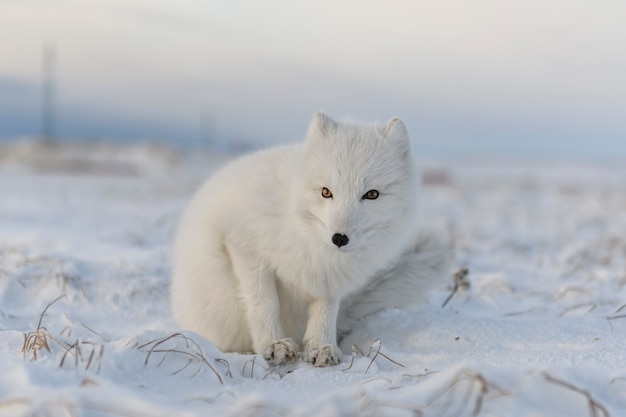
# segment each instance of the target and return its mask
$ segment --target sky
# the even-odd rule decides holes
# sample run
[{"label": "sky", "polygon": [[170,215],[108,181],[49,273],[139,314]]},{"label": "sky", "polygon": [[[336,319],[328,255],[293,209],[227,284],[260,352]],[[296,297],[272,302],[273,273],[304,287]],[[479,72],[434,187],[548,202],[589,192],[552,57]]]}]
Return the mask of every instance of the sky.
[{"label": "sky", "polygon": [[239,141],[261,146],[300,141],[314,112],[323,111],[334,117],[383,122],[398,116],[406,122],[417,152],[433,156],[571,158],[626,158],[626,3],[620,0],[583,1],[579,0],[459,0],[429,1],[377,0],[259,1],[143,0],[0,0],[0,139],[41,134],[42,51],[46,47],[55,49],[55,132],[59,137],[76,139],[161,140],[187,145],[225,144]]}]

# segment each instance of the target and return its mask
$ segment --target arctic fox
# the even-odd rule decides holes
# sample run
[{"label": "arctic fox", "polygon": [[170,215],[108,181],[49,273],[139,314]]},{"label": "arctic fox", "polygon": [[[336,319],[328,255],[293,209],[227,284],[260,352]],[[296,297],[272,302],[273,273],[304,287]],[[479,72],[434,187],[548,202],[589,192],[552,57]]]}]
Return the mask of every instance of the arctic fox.
[{"label": "arctic fox", "polygon": [[181,326],[199,332],[223,351],[259,353],[273,366],[295,361],[300,351],[304,360],[316,366],[327,366],[339,363],[342,355],[337,345],[338,334],[345,335],[359,318],[388,307],[407,307],[419,300],[446,275],[449,257],[446,245],[437,235],[426,233],[417,223],[417,175],[412,158],[408,133],[402,121],[393,119],[383,126],[337,122],[319,112],[314,116],[303,143],[278,147],[249,155],[232,162],[205,183],[193,198],[182,217],[175,245],[172,304],[175,317]]}]

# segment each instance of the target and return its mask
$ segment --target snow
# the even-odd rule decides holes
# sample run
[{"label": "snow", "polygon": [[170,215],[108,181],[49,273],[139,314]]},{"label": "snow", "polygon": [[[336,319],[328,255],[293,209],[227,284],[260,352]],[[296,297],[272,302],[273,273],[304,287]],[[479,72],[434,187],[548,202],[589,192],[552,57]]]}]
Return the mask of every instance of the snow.
[{"label": "snow", "polygon": [[442,225],[456,248],[456,268],[468,267],[469,288],[460,288],[442,309],[453,288],[452,277],[433,293],[428,304],[419,312],[387,310],[365,320],[342,342],[343,364],[320,370],[303,363],[270,369],[260,356],[222,353],[197,334],[180,329],[173,320],[168,296],[172,236],[182,207],[202,180],[224,160],[216,155],[185,156],[145,145],[134,147],[81,145],[48,147],[24,143],[0,148],[0,408],[0,415],[176,416],[463,416],[468,415],[545,416],[619,416],[626,408],[626,172],[622,167],[568,163],[430,164],[428,170],[445,174],[423,188],[423,209]]}]

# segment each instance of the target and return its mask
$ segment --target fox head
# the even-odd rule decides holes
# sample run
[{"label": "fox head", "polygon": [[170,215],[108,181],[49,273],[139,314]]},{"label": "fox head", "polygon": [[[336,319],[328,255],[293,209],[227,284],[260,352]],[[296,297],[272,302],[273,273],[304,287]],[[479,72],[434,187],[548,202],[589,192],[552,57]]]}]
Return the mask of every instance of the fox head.
[{"label": "fox head", "polygon": [[322,113],[317,113],[311,122],[304,143],[302,160],[298,160],[296,188],[293,192],[299,220],[306,226],[308,235],[330,250],[345,253],[381,254],[403,244],[415,216],[416,189],[415,170],[411,154],[409,137],[405,126],[401,120],[394,118],[385,125],[362,125],[346,122],[337,122]]}]

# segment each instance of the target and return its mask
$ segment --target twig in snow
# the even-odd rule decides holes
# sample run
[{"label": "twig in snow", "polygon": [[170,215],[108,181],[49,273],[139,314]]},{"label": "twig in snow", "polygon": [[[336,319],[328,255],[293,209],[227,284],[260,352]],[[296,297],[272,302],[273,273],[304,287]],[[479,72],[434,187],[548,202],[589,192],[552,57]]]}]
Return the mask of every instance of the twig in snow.
[{"label": "twig in snow", "polygon": [[367,368],[366,367],[365,373],[367,373],[371,366],[379,355],[382,356],[389,361],[395,364],[404,368],[404,365],[400,364],[381,352],[382,343],[381,339],[376,339],[376,341],[372,344],[372,348],[370,349],[370,353],[374,347],[375,345],[376,347],[376,352]]},{"label": "twig in snow", "polygon": [[626,304],[624,304],[616,310],[614,315],[606,317],[607,321],[608,321],[612,331],[613,328],[612,327],[611,320],[626,318],[626,314],[616,314],[620,312],[625,308],[626,308]]},{"label": "twig in snow", "polygon": [[452,291],[443,303],[441,307],[444,308],[459,290],[463,289],[467,289],[470,287],[470,283],[467,278],[469,274],[469,268],[462,268],[455,273],[453,277],[454,281],[454,285]]},{"label": "twig in snow", "polygon": [[226,359],[220,358],[216,358],[215,361],[224,364],[226,367],[226,373],[225,371],[226,376],[231,377],[232,377],[232,374],[230,368],[230,364]]},{"label": "twig in snow", "polygon": [[348,367],[342,370],[342,371],[346,371],[352,368],[357,351],[362,355],[360,356],[365,356],[358,346],[353,344],[352,349],[351,361]]},{"label": "twig in snow", "polygon": [[[441,405],[437,413],[438,415],[463,416],[468,415],[466,411],[470,411],[469,407],[471,407],[471,416],[477,416],[481,411],[486,398],[490,390],[494,390],[498,396],[507,395],[506,392],[490,383],[482,374],[466,369],[459,372],[453,379],[450,384],[434,395],[427,401],[426,408],[430,408],[446,397],[447,401]],[[459,392],[464,387],[466,388],[460,393],[462,396],[459,402],[457,399]],[[456,409],[451,408],[456,404]],[[452,409],[452,413],[448,414]]]},{"label": "twig in snow", "polygon": [[619,319],[626,318],[626,314],[621,314],[619,315],[615,315],[606,317],[606,319],[609,325],[611,332],[613,331],[613,326],[612,321],[615,320]]},{"label": "twig in snow", "polygon": [[[192,339],[181,333],[175,333],[169,336],[153,340],[137,347],[138,351],[149,347],[144,364],[147,366],[151,358],[155,354],[163,354],[157,366],[161,366],[170,355],[174,354],[179,356],[186,357],[187,361],[185,365],[173,373],[176,374],[181,372],[193,363],[199,364],[197,370],[191,377],[196,376],[202,369],[202,364],[210,369],[215,375],[221,384],[223,384],[223,380],[221,376],[213,366],[209,362],[204,355],[199,345]],[[160,347],[165,344],[176,339],[184,340],[186,350],[171,348]],[[222,358],[222,363],[227,361]]]},{"label": "twig in snow", "polygon": [[376,339],[371,345],[369,350],[367,354],[364,354],[362,350],[356,345],[352,345],[352,354],[351,361],[348,367],[341,371],[346,371],[352,368],[357,353],[362,357],[368,357],[368,359],[373,352],[374,354],[371,360],[364,373],[368,372],[371,366],[379,355],[398,366],[403,367],[405,366],[403,365],[381,352],[382,344],[381,339]]},{"label": "twig in snow", "polygon": [[31,360],[37,360],[37,352],[44,348],[50,353],[50,349],[48,339],[50,336],[46,328],[42,326],[43,319],[48,309],[59,300],[65,297],[65,295],[61,295],[49,303],[48,303],[40,315],[36,330],[33,332],[24,333],[24,342],[21,351],[23,354],[25,360],[28,351],[32,354]]},{"label": "twig in snow", "polygon": [[562,312],[560,313],[558,317],[562,317],[571,312],[581,308],[588,307],[588,309],[585,313],[585,314],[589,313],[594,310],[597,306],[597,304],[593,303],[582,303],[569,307]]},{"label": "twig in snow", "polygon": [[[66,344],[66,349],[58,366],[62,369],[68,354],[74,354],[74,364],[77,369],[80,364],[85,364],[84,368],[86,371],[90,369],[94,363],[98,363],[95,370],[96,374],[100,372],[102,361],[104,354],[104,345],[88,341],[82,341],[78,339],[72,344]],[[84,358],[81,346],[89,348],[90,352],[88,358]]]},{"label": "twig in snow", "polygon": [[267,371],[267,372],[262,379],[263,380],[267,379],[270,375],[275,374],[279,376],[279,380],[285,377],[285,375],[292,373],[294,369],[293,368],[289,368],[285,369],[284,366],[275,366],[271,368]]},{"label": "twig in snow", "polygon": [[401,375],[404,377],[413,378],[424,378],[433,374],[439,373],[442,371],[431,371],[425,370],[425,372],[424,373],[416,374],[405,374]]},{"label": "twig in snow", "polygon": [[565,381],[556,378],[547,373],[543,373],[543,377],[549,382],[575,392],[585,397],[588,403],[589,407],[589,415],[592,417],[610,417],[608,410],[601,404],[595,400],[589,391],[585,390]]},{"label": "twig in snow", "polygon": [[245,378],[245,371],[248,363],[251,362],[251,365],[250,378],[253,378],[254,376],[254,371],[255,361],[257,357],[256,354],[250,361],[246,361],[244,364],[242,371],[242,374]]}]

